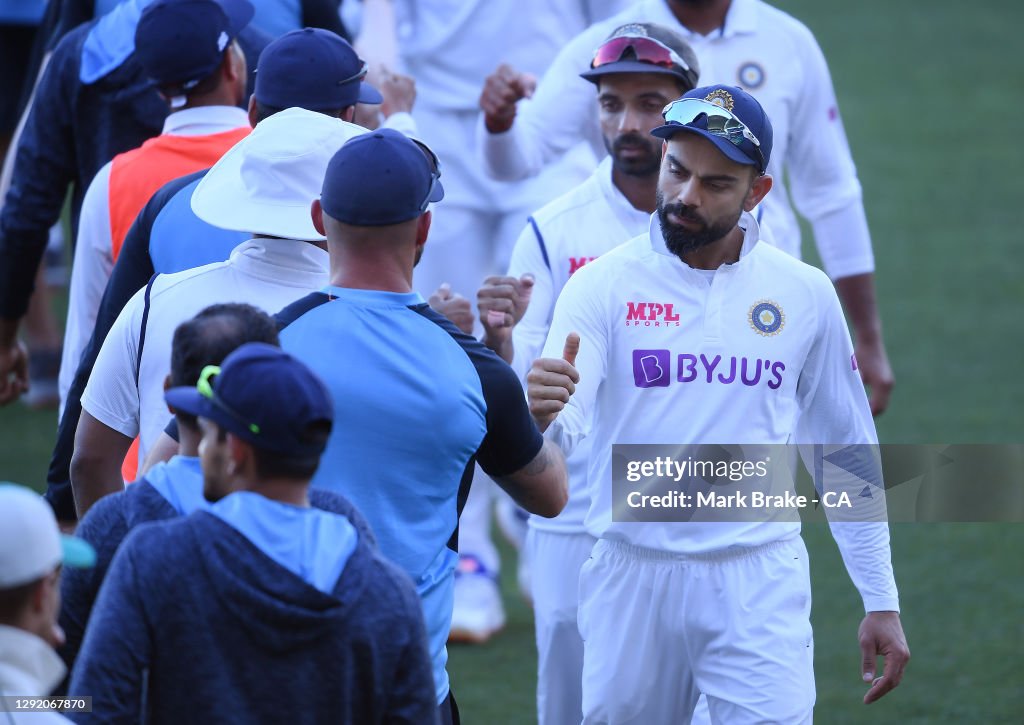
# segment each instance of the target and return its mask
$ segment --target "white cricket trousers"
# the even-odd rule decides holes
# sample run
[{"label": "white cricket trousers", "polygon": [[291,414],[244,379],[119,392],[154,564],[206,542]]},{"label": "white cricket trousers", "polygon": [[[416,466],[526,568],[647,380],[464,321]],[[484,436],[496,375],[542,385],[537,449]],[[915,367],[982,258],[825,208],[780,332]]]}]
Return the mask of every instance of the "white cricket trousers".
[{"label": "white cricket trousers", "polygon": [[682,555],[601,539],[582,568],[579,585],[579,631],[585,643],[582,686],[584,725],[673,725],[690,722],[699,694],[705,693],[711,722],[738,725],[749,723],[811,723],[815,698],[812,631],[809,618],[811,599],[807,550],[800,536],[750,549],[706,555]]},{"label": "white cricket trousers", "polygon": [[577,619],[579,600],[578,586],[581,567],[589,559],[596,539],[587,533],[555,532],[531,527],[527,533],[525,553],[530,563],[530,576],[538,657],[537,707],[539,725],[562,725],[579,722],[582,717],[582,697],[583,643],[578,630]]}]

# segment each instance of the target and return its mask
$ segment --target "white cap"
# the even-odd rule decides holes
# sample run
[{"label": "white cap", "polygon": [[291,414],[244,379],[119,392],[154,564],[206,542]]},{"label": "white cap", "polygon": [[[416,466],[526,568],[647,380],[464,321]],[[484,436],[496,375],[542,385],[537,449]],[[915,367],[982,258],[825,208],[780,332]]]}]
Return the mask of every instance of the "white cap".
[{"label": "white cap", "polygon": [[313,226],[310,207],[313,199],[319,199],[328,164],[333,156],[350,139],[368,132],[366,128],[319,113],[299,108],[289,108],[260,121],[251,133],[232,147],[210,170],[195,188],[191,201],[192,210],[203,221],[224,229],[309,241],[324,240]]},{"label": "white cap", "polygon": [[41,579],[62,564],[79,567],[89,567],[95,563],[95,551],[85,540],[61,535],[52,508],[42,497],[25,487],[0,482],[0,589],[10,589]]}]

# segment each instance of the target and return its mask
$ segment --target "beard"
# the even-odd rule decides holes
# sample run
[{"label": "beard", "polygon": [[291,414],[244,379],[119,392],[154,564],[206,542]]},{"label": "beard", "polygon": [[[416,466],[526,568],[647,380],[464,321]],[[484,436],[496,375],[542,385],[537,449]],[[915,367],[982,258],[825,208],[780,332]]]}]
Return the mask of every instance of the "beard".
[{"label": "beard", "polygon": [[[657,213],[665,243],[668,250],[681,259],[686,254],[720,240],[735,228],[742,213],[742,208],[733,216],[715,221],[708,221],[701,216],[691,207],[680,203],[666,204],[660,189],[657,193]],[[695,223],[699,226],[692,230],[688,229],[669,220],[669,214]]]},{"label": "beard", "polygon": [[[621,173],[629,176],[644,177],[649,177],[657,175],[660,169],[661,162],[660,143],[649,141],[639,134],[630,134],[619,135],[611,143],[605,138],[605,145],[612,158],[614,168]],[[642,155],[631,157],[623,157],[622,152],[627,149],[639,149],[643,151]]]}]

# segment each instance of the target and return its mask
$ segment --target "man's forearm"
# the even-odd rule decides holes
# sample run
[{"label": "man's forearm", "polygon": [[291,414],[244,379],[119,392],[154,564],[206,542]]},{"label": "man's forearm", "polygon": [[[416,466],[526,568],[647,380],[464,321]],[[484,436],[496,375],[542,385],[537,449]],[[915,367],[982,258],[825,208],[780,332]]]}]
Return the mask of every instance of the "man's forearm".
[{"label": "man's forearm", "polygon": [[75,439],[75,450],[70,467],[71,481],[79,520],[96,501],[108,494],[123,490],[124,485],[121,473],[121,464],[131,445],[132,439],[99,421],[88,412],[83,410]]},{"label": "man's forearm", "polygon": [[835,280],[836,290],[850,319],[854,332],[856,344],[869,344],[879,342],[882,337],[882,327],[878,312],[873,272],[845,277]]}]

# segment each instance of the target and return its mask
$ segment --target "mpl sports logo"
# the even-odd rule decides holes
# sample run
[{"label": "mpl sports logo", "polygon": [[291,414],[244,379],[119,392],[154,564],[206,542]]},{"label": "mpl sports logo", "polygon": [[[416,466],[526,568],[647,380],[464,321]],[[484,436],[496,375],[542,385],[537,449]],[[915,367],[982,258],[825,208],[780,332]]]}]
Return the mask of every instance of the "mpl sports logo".
[{"label": "mpl sports logo", "polygon": [[[786,366],[783,362],[766,359],[716,355],[709,357],[702,353],[697,355],[686,353],[676,355],[676,383],[730,384],[739,383],[748,387],[753,387],[763,384],[774,391],[781,387]],[[635,349],[632,356],[635,387],[642,388],[669,387],[672,381],[672,353],[666,349]]]},{"label": "mpl sports logo", "polygon": [[674,309],[674,303],[638,302],[626,302],[626,317],[625,321],[627,327],[680,327],[680,316]]},{"label": "mpl sports logo", "polygon": [[568,257],[569,267],[569,276],[571,276],[588,263],[593,261],[598,258],[596,257]]}]

